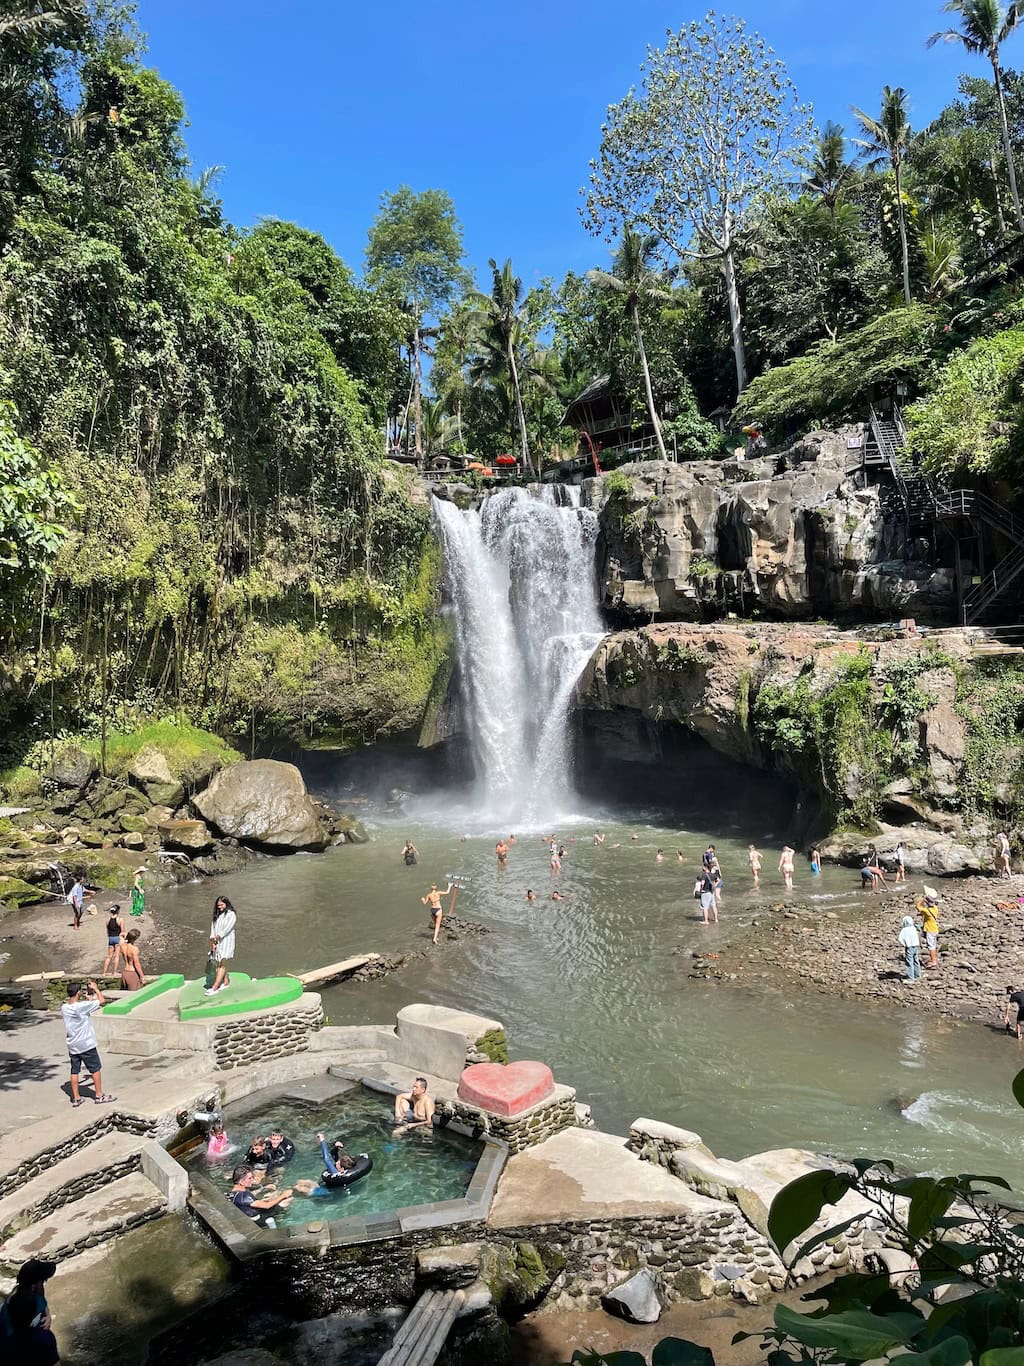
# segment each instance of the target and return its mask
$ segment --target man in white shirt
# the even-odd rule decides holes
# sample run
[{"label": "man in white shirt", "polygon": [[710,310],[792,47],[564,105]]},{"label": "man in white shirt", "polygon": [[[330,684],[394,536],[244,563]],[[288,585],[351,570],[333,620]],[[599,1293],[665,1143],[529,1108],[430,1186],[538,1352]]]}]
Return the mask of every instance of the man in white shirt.
[{"label": "man in white shirt", "polygon": [[88,999],[82,999],[82,985],[74,981],[67,985],[67,1001],[61,1008],[70,1059],[72,1104],[76,1108],[85,1103],[79,1092],[79,1075],[83,1067],[91,1074],[94,1086],[94,1101],[98,1104],[112,1103],[116,1098],[103,1092],[101,1074],[101,1062],[91,1016],[105,1004],[105,998],[96,983],[91,980],[87,983]]}]

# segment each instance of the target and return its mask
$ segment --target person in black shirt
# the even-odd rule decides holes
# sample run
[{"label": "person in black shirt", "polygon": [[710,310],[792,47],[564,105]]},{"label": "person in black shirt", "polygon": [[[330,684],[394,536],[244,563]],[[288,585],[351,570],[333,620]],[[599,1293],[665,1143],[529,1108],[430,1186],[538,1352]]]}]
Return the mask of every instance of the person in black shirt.
[{"label": "person in black shirt", "polygon": [[265,1151],[269,1167],[273,1168],[282,1166],[290,1162],[295,1154],[295,1145],[290,1139],[286,1138],[280,1130],[272,1130],[266,1140]]},{"label": "person in black shirt", "polygon": [[1016,1021],[1016,1035],[1019,1041],[1024,1035],[1024,989],[1016,989],[1011,985],[1007,985],[1006,990],[1008,999],[1004,1016],[1004,1027],[1009,1031],[1011,1010],[1015,1008],[1017,1012]]},{"label": "person in black shirt", "polygon": [[265,1169],[270,1166],[271,1160],[267,1150],[267,1140],[261,1135],[257,1135],[253,1139],[245,1156],[245,1164],[254,1169]]}]

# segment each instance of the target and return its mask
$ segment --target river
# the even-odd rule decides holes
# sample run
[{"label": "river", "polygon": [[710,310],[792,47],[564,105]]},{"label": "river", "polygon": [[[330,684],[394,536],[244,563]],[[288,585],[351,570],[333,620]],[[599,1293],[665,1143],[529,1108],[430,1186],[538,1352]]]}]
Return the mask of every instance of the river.
[{"label": "river", "polygon": [[[1020,1112],[1010,1096],[1010,1080],[1024,1062],[1017,1044],[988,1030],[921,1013],[828,998],[706,983],[689,978],[690,951],[722,943],[752,918],[746,842],[764,841],[767,898],[782,894],[776,852],[759,829],[679,830],[658,818],[595,815],[564,819],[556,832],[568,846],[562,874],[553,877],[541,833],[518,831],[506,871],[497,869],[493,845],[503,830],[472,826],[465,810],[456,826],[441,815],[371,821],[373,842],[320,855],[268,859],[235,876],[151,894],[149,908],[166,948],[146,968],[203,968],[213,891],[231,896],[239,912],[238,965],[255,974],[312,968],[360,951],[391,952],[429,948],[428,916],[419,899],[430,883],[455,872],[467,879],[455,911],[491,933],[438,947],[382,981],[329,987],[323,995],[331,1023],[393,1022],[396,1010],[412,1000],[451,1004],[494,1016],[507,1027],[513,1057],[543,1059],[591,1105],[599,1127],[623,1134],[634,1117],[648,1116],[698,1131],[715,1152],[728,1157],[791,1144],[851,1155],[887,1156],[926,1171],[994,1171],[1024,1185]],[[703,927],[690,891],[708,834],[715,838],[726,882],[721,925]],[[828,867],[819,878],[797,863],[796,894],[825,910],[857,900],[854,872]],[[421,865],[407,869],[399,855],[406,836],[421,850]],[[607,836],[603,847],[591,843],[597,828]],[[553,885],[570,899],[550,901]]]}]

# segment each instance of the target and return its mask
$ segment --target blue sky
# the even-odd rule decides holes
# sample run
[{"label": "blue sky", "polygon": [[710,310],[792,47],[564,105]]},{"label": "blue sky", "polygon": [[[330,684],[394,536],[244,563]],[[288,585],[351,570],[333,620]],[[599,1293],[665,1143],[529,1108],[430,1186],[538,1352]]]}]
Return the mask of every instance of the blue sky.
[{"label": "blue sky", "polygon": [[[149,39],[149,62],[184,93],[189,120],[188,147],[195,166],[224,165],[220,190],[229,218],[244,227],[267,215],[289,219],[322,233],[349,264],[361,270],[367,231],[383,191],[404,184],[448,189],[463,225],[470,263],[481,276],[489,256],[509,257],[526,284],[605,262],[606,247],[586,234],[578,217],[579,193],[599,144],[601,117],[635,80],[649,43],[658,45],[666,30],[703,16],[708,5],[648,0],[527,0],[499,5],[487,0],[389,0],[138,0],[138,22]],[[938,0],[867,0],[841,5],[830,0],[746,0],[719,9],[744,16],[785,60],[802,100],[812,102],[819,123],[832,116],[850,125],[850,102],[874,112],[883,83],[904,85],[910,93],[913,125],[924,125],[954,93],[960,70],[988,74],[987,63],[945,44],[926,52],[926,36],[945,25]],[[1023,31],[1005,49],[1007,65],[1024,68]]]}]

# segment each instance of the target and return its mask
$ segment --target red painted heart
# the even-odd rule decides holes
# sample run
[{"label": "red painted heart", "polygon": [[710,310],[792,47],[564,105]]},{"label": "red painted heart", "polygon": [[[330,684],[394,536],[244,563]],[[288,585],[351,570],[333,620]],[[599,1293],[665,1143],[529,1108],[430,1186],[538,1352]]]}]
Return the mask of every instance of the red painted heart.
[{"label": "red painted heart", "polygon": [[458,1088],[459,1100],[501,1116],[507,1117],[519,1114],[551,1095],[554,1089],[553,1075],[549,1067],[543,1063],[532,1061],[518,1061],[505,1065],[489,1063],[471,1065],[464,1070]]}]

